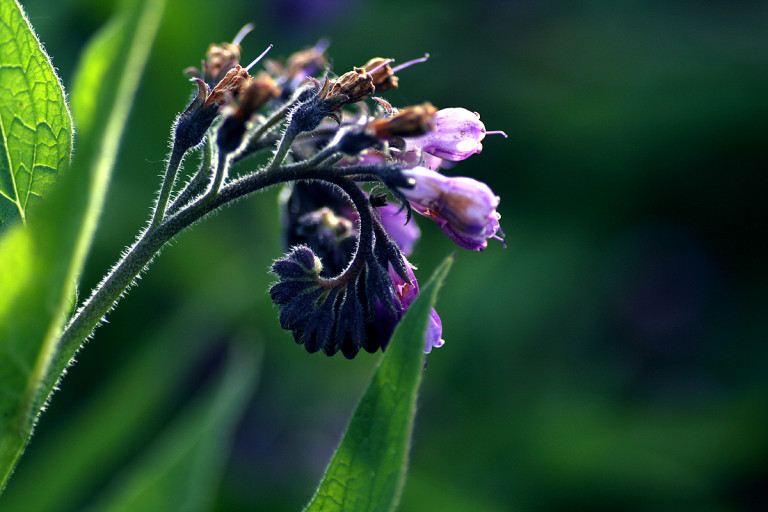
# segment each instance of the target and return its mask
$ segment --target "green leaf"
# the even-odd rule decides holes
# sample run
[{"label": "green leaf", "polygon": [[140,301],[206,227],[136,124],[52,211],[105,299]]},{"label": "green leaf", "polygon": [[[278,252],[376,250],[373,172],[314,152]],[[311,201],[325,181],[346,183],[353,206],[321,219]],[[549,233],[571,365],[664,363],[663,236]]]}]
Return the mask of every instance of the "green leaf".
[{"label": "green leaf", "polygon": [[391,511],[397,506],[404,484],[418,388],[423,374],[424,342],[431,309],[435,302],[438,291],[454,259],[449,256],[436,270],[396,329],[385,355],[362,399],[357,406],[339,446],[330,463],[315,494],[304,512],[340,512]]},{"label": "green leaf", "polygon": [[[136,351],[119,361],[109,362],[109,378],[67,410],[67,416],[56,424],[54,431],[49,424],[46,435],[38,435],[19,464],[0,501],[0,509],[4,512],[60,512],[64,510],[78,510],[88,493],[104,486],[108,476],[113,474],[142,446],[155,435],[161,421],[166,421],[175,402],[186,392],[192,372],[196,370],[205,352],[210,352],[209,340],[235,320],[223,314],[211,323],[210,304],[190,303],[168,318],[164,326],[153,325],[149,337],[137,332]],[[46,482],[44,490],[40,489],[40,481]],[[178,340],[184,340],[182,351]]]},{"label": "green leaf", "polygon": [[158,512],[175,511],[193,512],[210,509],[237,422],[241,417],[255,388],[258,358],[253,354],[241,350],[231,355],[221,382],[180,415],[168,429],[126,474],[119,478],[99,504],[89,510],[115,512],[126,511]]},{"label": "green leaf", "polygon": [[0,0],[0,144],[0,234],[16,220],[25,220],[28,207],[35,198],[46,196],[54,182],[69,162],[72,145],[72,123],[62,86],[48,58],[16,0]]},{"label": "green leaf", "polygon": [[[126,4],[120,44],[108,46],[111,52],[88,50],[87,55],[112,62],[107,68],[83,62],[79,74],[100,73],[99,91],[75,92],[74,99],[83,94],[97,95],[97,107],[91,110],[93,118],[83,123],[91,127],[82,134],[71,170],[63,175],[49,197],[29,213],[26,227],[17,222],[0,239],[0,329],[0,486],[4,486],[27,443],[40,410],[76,349],[57,347],[57,341],[76,290],[77,281],[94,234],[128,114],[165,5],[163,0],[137,0]],[[5,8],[9,0],[0,0]]]}]

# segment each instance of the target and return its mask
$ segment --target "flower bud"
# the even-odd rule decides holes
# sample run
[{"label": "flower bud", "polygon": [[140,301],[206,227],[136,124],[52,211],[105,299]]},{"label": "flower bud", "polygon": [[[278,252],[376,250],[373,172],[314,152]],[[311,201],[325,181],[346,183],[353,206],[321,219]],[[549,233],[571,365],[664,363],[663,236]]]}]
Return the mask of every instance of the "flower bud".
[{"label": "flower bud", "polygon": [[229,70],[239,63],[241,46],[237,43],[223,43],[221,44],[211,44],[206,53],[206,57],[202,62],[202,72],[193,67],[185,69],[185,73],[189,74],[196,78],[200,78],[207,84],[212,87],[221,81]]},{"label": "flower bud", "polygon": [[405,108],[397,112],[390,117],[370,122],[368,126],[373,129],[378,139],[385,140],[390,140],[396,137],[411,137],[423,135],[435,129],[435,124],[433,118],[437,110],[432,104],[427,102],[423,104]]},{"label": "flower bud", "polygon": [[[228,109],[217,135],[217,144],[221,152],[228,153],[236,151],[244,141],[248,123],[253,115],[271,99],[280,96],[280,89],[268,75],[261,73],[255,77],[248,77],[247,81],[241,86],[240,81],[243,72],[247,76],[246,70],[240,70],[229,83],[230,91],[221,93],[223,97],[236,93],[240,95],[240,100],[236,106]],[[239,86],[241,91],[236,91]]]},{"label": "flower bud", "polygon": [[281,89],[270,76],[265,73],[260,73],[254,77],[251,77],[247,84],[242,91],[242,97],[239,108],[245,118],[249,118],[255,113],[263,107],[266,103],[272,99],[280,97]]},{"label": "flower bud", "polygon": [[355,103],[364,100],[373,93],[375,89],[372,76],[363,69],[354,67],[354,70],[346,73],[334,81],[329,93],[330,98],[337,95],[346,95],[348,99],[345,103]]},{"label": "flower bud", "polygon": [[483,251],[487,246],[487,239],[496,238],[503,241],[497,234],[500,229],[499,221],[500,215],[496,210],[500,200],[485,183],[466,177],[447,177],[434,171],[421,167],[402,171],[403,175],[412,180],[413,188],[399,188],[402,193],[417,212],[434,220],[446,234],[450,238],[461,247],[472,250]]},{"label": "flower bud", "polygon": [[302,327],[300,337],[297,341],[305,346],[305,349],[310,353],[314,353],[323,348],[327,352],[331,345],[336,345],[332,337],[335,329],[337,317],[339,288],[331,288],[325,296],[320,298],[320,303],[308,317],[306,324]]},{"label": "flower bud", "polygon": [[174,128],[174,144],[186,150],[196,146],[201,143],[209,127],[218,114],[219,108],[216,104],[209,105],[205,104],[210,94],[210,90],[208,86],[201,78],[191,79],[197,83],[198,90],[194,97],[186,109],[181,113],[176,121]]},{"label": "flower bud", "polygon": [[206,53],[206,58],[204,64],[206,75],[211,77],[215,84],[235,65],[239,63],[241,49],[239,44],[227,43],[223,43],[219,45],[215,44],[210,45]]},{"label": "flower bud", "polygon": [[[336,188],[316,182],[296,182],[281,195],[284,208],[284,224],[287,244],[294,246],[288,254],[273,264],[272,271],[280,280],[270,288],[270,297],[280,310],[281,327],[292,331],[295,341],[311,352],[321,351],[330,356],[340,351],[347,359],[352,359],[363,349],[372,353],[386,347],[396,326],[418,294],[418,285],[411,266],[397,244],[412,245],[419,233],[412,221],[403,228],[407,216],[394,205],[378,206],[380,226],[375,227],[373,252],[361,266],[349,267],[357,245],[358,215]],[[433,309],[425,339],[425,353],[441,344],[441,323]],[[341,278],[335,277],[351,268],[355,270]]]},{"label": "flower bud", "polygon": [[341,119],[340,115],[337,111],[347,102],[348,98],[345,94],[330,95],[330,81],[327,77],[322,84],[310,77],[312,85],[304,90],[310,92],[307,99],[297,104],[290,113],[289,118],[288,130],[294,131],[298,133],[315,130],[326,117],[331,117],[341,124]]},{"label": "flower bud", "polygon": [[442,323],[438,314],[434,308],[431,308],[430,316],[426,334],[425,353],[430,353],[432,349],[442,347],[446,341],[441,338],[442,334]]},{"label": "flower bud", "polygon": [[238,97],[244,88],[249,82],[250,78],[247,71],[238,64],[228,71],[222,80],[215,86],[206,100],[205,105],[215,104],[222,107]]},{"label": "flower bud", "polygon": [[[408,282],[404,279],[390,266],[388,271],[400,306],[394,315],[379,304],[376,308],[372,320],[367,326],[366,334],[369,339],[374,340],[385,350],[397,325],[407,310],[419,294],[419,287],[411,266],[407,263],[407,272]],[[441,339],[442,333],[442,323],[436,311],[432,308],[425,338],[424,352],[428,353],[435,347],[441,347],[445,342]]]},{"label": "flower bud", "polygon": [[364,71],[371,73],[374,84],[377,92],[383,92],[391,88],[398,88],[398,77],[394,75],[394,73],[389,65],[390,59],[378,57],[369,60],[363,67]]},{"label": "flower bud", "polygon": [[279,319],[282,328],[293,331],[298,340],[303,327],[313,312],[317,303],[324,291],[317,283],[317,278],[322,270],[322,263],[307,246],[295,246],[285,258],[276,261],[271,268],[280,280],[269,289],[271,299],[280,309]]},{"label": "flower bud", "polygon": [[338,316],[334,337],[337,343],[327,344],[324,348],[324,352],[330,356],[334,354],[340,349],[346,358],[353,359],[361,347],[366,346],[365,316],[359,294],[358,278],[356,278],[346,287],[344,296],[339,307]]},{"label": "flower bud", "polygon": [[482,148],[481,142],[487,133],[484,125],[479,119],[479,115],[463,108],[448,108],[437,111],[432,118],[437,129],[420,137],[410,139],[406,141],[409,149],[416,148],[437,157],[448,160],[457,161],[463,160],[476,153],[481,152]]},{"label": "flower bud", "polygon": [[270,73],[276,77],[278,83],[281,87],[283,92],[283,98],[286,99],[291,96],[296,89],[309,77],[316,75],[328,65],[324,52],[328,45],[327,41],[321,41],[313,47],[292,54],[285,65],[273,60],[269,60],[265,62],[265,66]]}]

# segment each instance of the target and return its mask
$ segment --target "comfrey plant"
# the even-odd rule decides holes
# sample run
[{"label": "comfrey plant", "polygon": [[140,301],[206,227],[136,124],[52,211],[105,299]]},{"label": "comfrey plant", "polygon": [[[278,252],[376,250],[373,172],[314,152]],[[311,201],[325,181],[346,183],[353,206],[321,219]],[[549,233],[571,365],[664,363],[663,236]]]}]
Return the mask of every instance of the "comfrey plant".
[{"label": "comfrey plant", "polygon": [[[285,238],[289,252],[271,266],[278,280],[268,292],[279,309],[280,325],[309,351],[354,358],[361,348],[370,352],[385,349],[394,329],[420,290],[408,257],[420,234],[411,216],[413,211],[431,219],[461,248],[482,251],[491,237],[502,240],[497,209],[500,200],[487,185],[467,177],[448,177],[436,171],[444,160],[459,161],[481,151],[486,130],[478,115],[462,108],[435,109],[430,103],[398,109],[373,94],[399,85],[395,73],[427,57],[392,68],[392,59],[375,58],[338,76],[328,70],[323,43],[291,56],[285,65],[268,61],[269,72],[249,73],[270,48],[244,68],[239,65],[241,33],[234,42],[210,46],[201,70],[189,69],[198,90],[187,108],[180,114],[173,127],[172,150],[151,221],[136,243],[78,311],[64,333],[86,330],[112,306],[101,301],[106,289],[125,289],[158,251],[181,230],[228,203],[273,185],[288,184],[282,195]],[[175,179],[186,154],[203,145],[204,162],[189,182],[179,185]],[[273,154],[265,166],[236,176],[229,175],[233,164],[267,150]],[[424,352],[443,344],[440,318],[433,310]],[[365,102],[372,98],[374,109]]]},{"label": "comfrey plant", "polygon": [[[124,51],[129,56],[124,67],[112,73],[98,64],[86,68],[113,97],[95,105],[76,89],[71,97],[83,141],[71,166],[87,166],[92,172],[66,175],[59,193],[46,198],[36,219],[26,220],[28,197],[49,195],[46,186],[24,177],[27,169],[66,169],[72,145],[71,119],[61,85],[15,0],[0,0],[4,24],[0,38],[16,43],[18,53],[6,52],[10,44],[0,45],[0,54],[11,73],[30,74],[8,84],[13,96],[0,96],[0,120],[21,118],[23,123],[9,124],[9,145],[20,148],[5,155],[13,179],[7,179],[0,166],[0,215],[0,282],[6,295],[0,297],[0,374],[4,393],[0,399],[0,485],[4,484],[24,449],[40,412],[78,350],[158,253],[184,229],[233,202],[270,187],[283,186],[280,201],[285,254],[270,266],[277,281],[268,289],[282,325],[308,351],[353,358],[362,350],[386,354],[309,509],[324,510],[325,499],[338,500],[335,489],[344,472],[369,459],[347,460],[354,446],[372,442],[379,452],[379,473],[397,478],[371,478],[368,494],[395,505],[401,489],[423,355],[444,344],[441,320],[432,305],[448,264],[441,266],[434,279],[420,289],[414,267],[408,260],[420,235],[413,213],[431,219],[451,240],[466,250],[483,251],[491,238],[504,243],[497,210],[499,199],[486,184],[467,177],[453,177],[439,172],[445,163],[463,160],[481,151],[483,138],[489,133],[477,114],[463,108],[437,109],[429,103],[398,108],[377,95],[399,86],[397,73],[428,59],[428,55],[393,67],[393,59],[377,57],[344,73],[331,71],[324,42],[289,57],[285,62],[264,60],[271,46],[244,68],[240,65],[242,40],[252,27],[246,26],[231,43],[210,45],[200,69],[188,68],[196,92],[173,124],[170,153],[151,216],[133,244],[79,307],[72,308],[75,286],[95,225],[120,134],[138,80],[137,63],[143,63],[160,16],[160,2],[143,2],[125,25],[124,47],[96,46],[94,51]],[[48,323],[33,320],[14,323],[35,303],[53,303]],[[199,150],[201,164],[186,181],[178,179],[187,155]],[[417,340],[418,358],[406,356],[412,344],[396,341],[401,330]],[[25,119],[24,102],[37,105],[48,117]],[[30,130],[14,132],[21,125],[39,127],[29,148],[22,143]],[[79,190],[90,190],[85,206],[70,200]],[[34,279],[24,274],[26,264],[40,268]],[[47,89],[24,88],[25,83],[46,84]],[[109,86],[114,76],[121,78],[120,86]]]},{"label": "comfrey plant", "polygon": [[[280,310],[280,324],[310,351],[354,357],[362,347],[371,353],[385,348],[393,330],[419,291],[408,256],[420,234],[410,214],[414,211],[431,219],[460,247],[480,251],[486,248],[489,237],[501,240],[497,197],[487,185],[467,177],[448,177],[437,172],[444,160],[459,161],[481,151],[483,139],[488,133],[478,115],[462,108],[435,109],[430,103],[398,109],[373,94],[398,86],[397,72],[427,57],[390,68],[392,59],[375,58],[337,77],[328,68],[322,44],[292,55],[285,66],[267,61],[270,72],[249,73],[270,48],[245,68],[239,65],[241,33],[232,43],[210,45],[201,70],[188,69],[198,90],[173,126],[172,149],[151,220],[134,245],[78,311],[64,333],[90,331],[112,305],[113,290],[124,290],[162,247],[184,228],[235,200],[276,184],[288,184],[282,196],[285,236],[289,252],[271,266],[278,280],[269,293]],[[204,153],[203,163],[188,183],[180,184],[175,180],[186,154],[202,145]],[[231,177],[232,164],[264,151],[273,152],[268,165]],[[440,319],[434,312],[424,351],[442,345]],[[373,110],[365,102],[370,98],[376,103]]]}]

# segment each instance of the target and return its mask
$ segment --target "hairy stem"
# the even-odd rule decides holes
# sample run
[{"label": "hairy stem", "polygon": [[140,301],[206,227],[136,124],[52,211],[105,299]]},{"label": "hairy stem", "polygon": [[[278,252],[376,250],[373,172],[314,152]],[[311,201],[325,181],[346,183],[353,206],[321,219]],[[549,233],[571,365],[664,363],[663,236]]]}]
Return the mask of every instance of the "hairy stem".
[{"label": "hairy stem", "polygon": [[272,160],[267,166],[267,170],[271,170],[281,165],[285,159],[290,148],[296,136],[300,133],[298,129],[296,129],[294,125],[289,123],[289,125],[280,141],[275,154]]},{"label": "hairy stem", "polygon": [[206,195],[209,200],[214,197],[218,193],[227,171],[228,163],[228,155],[223,152],[219,152],[218,162],[216,167],[214,180]]},{"label": "hairy stem", "polygon": [[172,202],[167,211],[168,215],[172,215],[176,213],[191,200],[204,191],[206,186],[209,182],[211,176],[214,156],[216,152],[213,138],[209,133],[203,145],[203,155],[200,167],[198,171]]},{"label": "hairy stem", "polygon": [[374,221],[367,197],[355,183],[345,178],[327,178],[326,181],[339,187],[351,201],[358,214],[359,222],[359,237],[355,253],[347,267],[337,276],[332,278],[318,278],[318,283],[325,288],[330,288],[338,286],[348,281],[350,277],[357,275],[360,268],[371,253],[373,245]]},{"label": "hairy stem", "polygon": [[[60,377],[85,340],[89,337],[119,300],[167,243],[183,230],[219,208],[269,186],[300,179],[328,181],[337,185],[348,195],[359,210],[361,225],[372,222],[372,216],[365,197],[358,187],[352,182],[343,178],[342,168],[336,170],[311,167],[306,161],[256,172],[224,184],[218,194],[209,198],[201,198],[166,218],[153,230],[145,230],[95,289],[73,317],[59,339],[60,348],[47,376],[45,389],[52,390]],[[371,245],[372,229],[361,228],[360,246],[367,247]],[[370,251],[358,251],[354,261],[358,261]]]},{"label": "hairy stem", "polygon": [[179,145],[174,144],[165,174],[160,192],[156,203],[150,229],[154,228],[162,222],[171,193],[174,185],[177,173],[187,149],[182,149]]},{"label": "hairy stem", "polygon": [[260,139],[273,127],[285,118],[296,103],[295,101],[291,101],[282,106],[279,110],[275,111],[272,115],[249,136],[249,140],[245,148],[235,156],[235,161],[240,160],[259,148]]}]

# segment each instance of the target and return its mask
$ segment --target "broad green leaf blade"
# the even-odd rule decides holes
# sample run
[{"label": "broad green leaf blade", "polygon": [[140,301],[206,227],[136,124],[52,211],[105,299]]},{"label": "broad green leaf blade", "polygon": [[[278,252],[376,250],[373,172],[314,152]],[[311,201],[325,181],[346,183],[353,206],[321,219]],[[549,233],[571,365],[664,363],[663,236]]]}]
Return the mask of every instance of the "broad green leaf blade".
[{"label": "broad green leaf blade", "polygon": [[[97,102],[92,128],[78,142],[78,149],[70,172],[65,173],[49,197],[30,213],[26,228],[19,223],[8,230],[0,240],[0,290],[13,290],[10,294],[0,293],[0,487],[4,487],[31,434],[36,419],[46,399],[78,347],[67,347],[63,355],[57,341],[67,314],[71,309],[77,281],[93,237],[127,117],[165,5],[163,0],[136,0],[125,4],[126,21],[122,29],[125,34],[112,57],[111,64],[103,74]],[[91,72],[86,62],[81,72]]]},{"label": "broad green leaf blade", "polygon": [[258,357],[251,353],[245,352],[241,349],[232,354],[219,384],[180,415],[174,423],[123,477],[116,484],[99,504],[90,510],[109,512],[156,512],[177,511],[192,512],[210,509],[229,448],[234,428],[244,412],[256,383]]},{"label": "broad green leaf blade", "polygon": [[16,0],[0,0],[0,234],[15,220],[26,219],[27,209],[34,198],[46,196],[59,173],[63,171],[69,161],[72,147],[72,123],[62,86],[48,58]]},{"label": "broad green leaf blade", "polygon": [[338,448],[331,461],[312,500],[304,512],[344,512],[391,511],[396,507],[404,484],[418,388],[422,377],[424,356],[424,341],[431,310],[436,300],[437,293],[454,259],[449,256],[436,270],[396,329],[385,355],[367,390],[356,409]]}]

